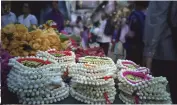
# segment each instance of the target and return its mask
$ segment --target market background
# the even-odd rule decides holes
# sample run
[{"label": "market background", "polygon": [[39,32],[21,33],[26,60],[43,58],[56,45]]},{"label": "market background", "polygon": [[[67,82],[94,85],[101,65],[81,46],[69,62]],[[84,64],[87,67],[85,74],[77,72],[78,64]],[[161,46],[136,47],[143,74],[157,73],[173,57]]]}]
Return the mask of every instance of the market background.
[{"label": "market background", "polygon": [[[108,1],[85,1],[81,2],[77,1],[59,1],[59,3],[58,7],[60,11],[64,16],[65,20],[69,20],[69,21],[73,22],[76,20],[77,16],[82,16],[85,25],[89,25],[96,21],[100,20],[102,15],[104,11],[109,14],[114,12],[112,11],[115,11],[114,7],[113,5],[109,5],[108,6]],[[16,14],[17,17],[21,15],[22,11],[22,7],[24,3],[29,3],[31,11],[31,14],[35,15],[38,21],[38,23],[39,25],[44,24],[43,20],[41,23],[41,15],[40,17],[41,12],[46,6],[50,6],[51,5],[51,1],[11,1],[11,11]],[[10,97],[3,98],[3,103],[6,104],[11,104],[18,103],[18,99],[15,94],[14,94],[7,92],[7,95],[8,93]],[[60,102],[62,104],[82,104],[73,98],[70,95],[67,99]],[[118,1],[116,2],[120,5],[118,6],[126,6],[128,5],[126,1]],[[114,58],[114,54],[109,50],[109,57],[110,57]],[[119,100],[115,100],[115,103],[117,103],[121,104],[122,102]],[[111,1],[112,3],[115,1]],[[113,6],[113,8],[111,7],[112,6]],[[116,97],[118,97],[117,95]],[[111,49],[111,46],[110,47]]]},{"label": "market background", "polygon": [[[106,12],[108,14],[114,14],[114,13],[117,9],[118,8],[122,7],[127,6],[127,2],[125,1],[117,1],[117,5],[114,4],[114,1],[106,2],[108,1],[87,1],[81,2],[77,1],[59,1],[59,9],[62,13],[64,16],[65,20],[75,21],[77,16],[83,16],[81,17],[85,20],[83,21],[86,26],[88,26],[94,22],[99,20],[101,19],[101,15]],[[31,11],[33,12],[30,12],[36,16],[38,20],[40,20],[40,13],[43,8],[45,8],[46,5],[50,4],[49,2],[45,1],[43,2],[39,1],[25,1],[26,2],[30,5],[32,6]],[[18,99],[16,95],[9,92],[8,93],[7,91],[6,96],[3,100],[3,103],[7,104],[11,104],[18,103]],[[12,1],[11,3],[12,5],[12,12],[14,12],[18,17],[21,13],[21,7],[24,1]],[[64,100],[56,103],[57,104],[82,104],[81,102],[77,101],[73,98],[70,96]],[[116,85],[116,89],[117,95],[116,93],[114,104],[120,104],[124,103],[117,97],[119,97],[118,95],[120,91],[118,89]],[[112,51],[111,53],[111,46],[110,45],[108,57],[113,58],[115,57],[113,53]],[[42,21],[38,21],[38,24],[44,24]]]}]

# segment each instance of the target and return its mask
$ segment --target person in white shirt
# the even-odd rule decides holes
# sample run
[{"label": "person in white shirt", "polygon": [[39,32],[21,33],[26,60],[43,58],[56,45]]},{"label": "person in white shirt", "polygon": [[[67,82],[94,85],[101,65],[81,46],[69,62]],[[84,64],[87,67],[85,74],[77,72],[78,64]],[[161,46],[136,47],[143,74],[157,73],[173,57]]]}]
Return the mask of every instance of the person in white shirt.
[{"label": "person in white shirt", "polygon": [[6,2],[8,3],[2,3],[2,8],[3,6],[2,10],[2,14],[3,14],[1,18],[1,26],[4,27],[9,24],[13,24],[17,22],[16,15],[12,12],[11,11],[11,6],[10,2]]},{"label": "person in white shirt", "polygon": [[23,24],[27,27],[29,28],[35,26],[39,25],[38,24],[38,22],[35,16],[31,14],[30,15],[30,11],[29,4],[28,3],[24,3],[23,8],[23,12],[24,14],[19,16],[18,19],[18,23]]},{"label": "person in white shirt", "polygon": [[81,32],[83,32],[83,22],[81,16],[77,16],[77,18],[75,22],[69,24],[73,27],[73,33],[77,36],[81,36]]},{"label": "person in white shirt", "polygon": [[108,55],[109,46],[111,41],[112,35],[105,35],[105,33],[104,33],[107,22],[106,16],[104,15],[102,15],[102,20],[100,22],[100,26],[94,29],[93,33],[98,36],[97,41],[100,45],[101,48],[103,49],[106,56]]},{"label": "person in white shirt", "polygon": [[129,27],[126,23],[126,18],[122,18],[121,23],[121,31],[119,40],[124,44],[126,41],[126,35],[127,35],[129,31]]}]

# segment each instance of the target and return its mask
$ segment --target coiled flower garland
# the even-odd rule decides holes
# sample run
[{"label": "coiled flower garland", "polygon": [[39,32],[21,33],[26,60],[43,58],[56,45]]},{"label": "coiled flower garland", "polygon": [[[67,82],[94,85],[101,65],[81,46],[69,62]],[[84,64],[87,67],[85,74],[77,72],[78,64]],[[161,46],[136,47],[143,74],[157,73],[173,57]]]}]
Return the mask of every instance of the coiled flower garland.
[{"label": "coiled flower garland", "polygon": [[116,78],[117,69],[115,65],[115,64],[112,59],[108,57],[104,57],[92,56],[86,56],[84,57],[80,57],[79,60],[80,63],[84,63],[88,64],[86,63],[90,64],[94,64],[98,66],[104,66],[104,67],[108,69],[104,72],[107,72],[107,74],[113,75],[113,78]]},{"label": "coiled flower garland", "polygon": [[140,71],[146,73],[150,73],[150,70],[149,69],[145,67],[141,67],[132,61],[128,60],[120,60],[120,58],[117,62],[116,66],[117,66],[118,71],[122,70],[123,69],[135,71]]},{"label": "coiled flower garland", "polygon": [[25,104],[45,104],[56,102],[62,100],[67,97],[68,97],[69,93],[69,87],[63,82],[62,81],[60,70],[61,67],[60,67],[56,61],[49,59],[38,57],[31,56],[29,57],[17,57],[10,59],[9,64],[9,66],[12,66],[12,69],[8,75],[8,80],[7,78],[8,83],[8,87],[10,91],[17,94],[19,98],[19,102]]},{"label": "coiled flower garland", "polygon": [[58,51],[55,49],[50,49],[44,52],[43,51],[39,51],[37,52],[37,56],[41,57],[45,57],[45,58],[54,60],[58,62],[62,68],[60,70],[62,73],[67,74],[69,73],[67,73],[68,71],[67,72],[68,65],[72,65],[75,64],[75,56],[74,52],[70,51]]},{"label": "coiled flower garland", "polygon": [[167,87],[168,82],[165,77],[153,77],[153,76],[149,74],[149,69],[148,69],[144,67],[140,67],[133,62],[132,61],[124,60],[118,60],[117,63],[117,67],[119,71],[118,74],[118,81],[119,79],[118,88],[119,88],[121,92],[120,91],[119,97],[124,103],[129,104],[171,104],[171,100],[170,95],[166,90],[166,85]]},{"label": "coiled flower garland", "polygon": [[55,60],[59,63],[68,63],[66,64],[71,63],[75,63],[75,56],[74,52],[70,51],[58,51],[55,49],[50,49],[46,51],[39,51],[37,52],[37,56],[49,58]]},{"label": "coiled flower garland", "polygon": [[75,65],[69,67],[69,75],[73,76],[72,77],[71,82],[71,87],[70,92],[73,97],[79,101],[90,104],[98,104],[113,103],[116,93],[116,88],[113,86],[115,85],[114,80],[112,77],[114,75],[107,74],[106,71],[107,70],[106,66],[103,66],[103,67],[93,64],[87,64],[79,63]]}]

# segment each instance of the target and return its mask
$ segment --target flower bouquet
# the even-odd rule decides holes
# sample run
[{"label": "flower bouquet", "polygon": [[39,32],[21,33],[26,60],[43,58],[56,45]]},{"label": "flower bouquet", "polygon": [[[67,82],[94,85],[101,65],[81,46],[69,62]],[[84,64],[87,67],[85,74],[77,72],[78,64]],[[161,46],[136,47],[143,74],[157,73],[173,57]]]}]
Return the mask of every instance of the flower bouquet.
[{"label": "flower bouquet", "polygon": [[3,48],[7,51],[13,56],[34,56],[38,50],[46,51],[47,50],[50,48],[54,48],[58,50],[62,49],[61,48],[61,43],[59,37],[54,30],[49,30],[51,29],[46,30],[36,29],[30,32],[28,30],[23,24],[10,24],[6,26],[2,29],[2,48]]}]

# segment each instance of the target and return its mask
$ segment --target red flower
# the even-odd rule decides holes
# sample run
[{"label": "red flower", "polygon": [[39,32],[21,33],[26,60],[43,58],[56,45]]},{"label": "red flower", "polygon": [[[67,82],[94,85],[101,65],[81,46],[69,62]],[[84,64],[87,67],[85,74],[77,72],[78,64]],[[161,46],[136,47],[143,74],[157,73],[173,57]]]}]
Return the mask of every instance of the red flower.
[{"label": "red flower", "polygon": [[21,58],[16,60],[20,63],[21,63],[21,62],[26,60],[31,61],[39,62],[43,64],[51,64],[51,62],[47,60],[48,61],[40,60],[42,59],[32,58]]},{"label": "red flower", "polygon": [[108,96],[107,92],[104,93],[104,97],[106,100],[106,104],[111,104],[111,103]]},{"label": "red flower", "polygon": [[104,79],[107,80],[113,77],[111,76],[105,76]]}]

